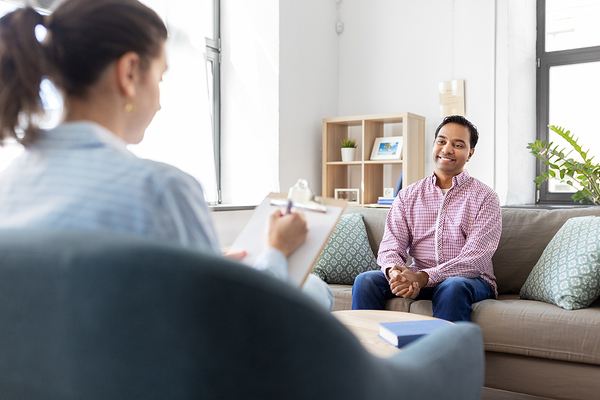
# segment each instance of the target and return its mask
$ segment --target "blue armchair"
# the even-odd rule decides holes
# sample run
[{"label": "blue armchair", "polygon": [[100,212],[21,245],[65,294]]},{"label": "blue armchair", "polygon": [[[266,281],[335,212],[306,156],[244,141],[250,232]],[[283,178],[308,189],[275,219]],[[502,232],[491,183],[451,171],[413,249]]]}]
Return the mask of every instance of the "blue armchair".
[{"label": "blue armchair", "polygon": [[192,250],[114,234],[33,230],[1,230],[0,236],[0,391],[2,399],[376,399],[480,399],[484,373],[484,358],[481,332],[476,325],[467,323],[450,326],[417,341],[394,357],[383,359],[371,355],[344,326],[293,287],[239,264]]}]

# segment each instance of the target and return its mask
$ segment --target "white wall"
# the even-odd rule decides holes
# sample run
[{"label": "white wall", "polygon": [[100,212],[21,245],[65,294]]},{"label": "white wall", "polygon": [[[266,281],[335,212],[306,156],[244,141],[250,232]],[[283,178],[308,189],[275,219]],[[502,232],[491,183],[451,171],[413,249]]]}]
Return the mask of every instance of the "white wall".
[{"label": "white wall", "polygon": [[321,172],[322,118],[337,116],[338,108],[338,35],[335,29],[337,17],[337,8],[335,0],[280,0],[280,50],[279,123],[280,136],[279,161],[279,180],[281,189],[285,191],[300,178],[307,179],[311,188],[317,193],[321,193]]},{"label": "white wall", "polygon": [[[317,194],[321,192],[321,120],[326,117],[409,111],[426,117],[426,141],[431,144],[435,129],[441,120],[439,114],[438,85],[442,80],[465,79],[466,116],[479,127],[480,138],[475,155],[466,167],[470,173],[498,191],[502,204],[533,203],[534,197],[535,158],[526,151],[526,143],[535,139],[535,0],[434,0],[422,1],[400,0],[307,0],[303,1],[285,0],[223,0],[223,106],[224,166],[223,185],[226,203],[257,203],[270,190],[285,190],[301,177],[308,179]],[[256,142],[259,148],[247,155],[242,151],[248,142]],[[426,173],[432,172],[433,164],[428,148],[426,155]],[[338,35],[334,30],[337,18],[345,24],[344,32]],[[249,200],[247,194],[253,184],[258,187],[257,194]]]},{"label": "white wall", "polygon": [[[466,115],[479,129],[480,137],[474,156],[467,166],[469,173],[498,190],[503,204],[533,203],[534,158],[526,151],[526,142],[535,138],[535,67],[531,61],[535,59],[535,0],[497,0],[500,11],[496,12],[496,2],[475,0],[442,0],[417,2],[408,0],[381,0],[374,2],[359,0],[343,0],[340,9],[340,18],[345,24],[345,32],[340,35],[339,114],[344,115],[409,111],[426,117],[426,143],[432,143],[435,129],[440,122],[438,92],[438,82],[464,78]],[[426,173],[433,171],[433,164],[428,147],[426,154]],[[496,49],[496,41],[500,42],[501,48]]]},{"label": "white wall", "polygon": [[224,249],[228,249],[233,243],[239,234],[249,221],[254,211],[252,210],[237,210],[235,211],[225,211],[213,212],[211,215],[212,219],[220,246]]},{"label": "white wall", "polygon": [[534,0],[506,0],[497,2],[496,85],[496,130],[497,134],[496,149],[496,189],[503,204],[530,204],[535,202],[535,185],[533,181],[535,174],[535,157],[526,150],[527,143],[536,140],[536,55],[535,51],[536,41],[536,6]]},{"label": "white wall", "polygon": [[223,204],[257,204],[271,191],[285,191],[300,178],[307,179],[315,192],[320,193],[321,183],[321,119],[337,115],[338,75],[338,39],[335,27],[337,8],[335,0],[259,0],[250,2],[243,0],[223,0],[221,4],[222,22],[222,104]]}]

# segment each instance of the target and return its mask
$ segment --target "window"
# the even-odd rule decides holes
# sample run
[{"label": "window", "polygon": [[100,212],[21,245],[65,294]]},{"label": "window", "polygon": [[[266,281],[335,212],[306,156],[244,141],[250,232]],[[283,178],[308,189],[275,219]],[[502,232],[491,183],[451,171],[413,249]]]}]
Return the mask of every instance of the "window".
[{"label": "window", "polygon": [[[144,140],[138,145],[132,145],[128,148],[138,156],[171,164],[192,175],[203,184],[206,200],[212,204],[220,203],[220,62],[219,16],[220,0],[140,0],[163,18],[168,29],[167,54],[168,70],[161,85],[161,108],[148,128]],[[62,111],[60,97],[49,81],[42,83],[42,97],[48,118],[45,128],[55,126]],[[0,151],[0,171],[22,152],[22,147],[15,142],[8,142]],[[0,0],[0,16],[13,10],[20,5]]]},{"label": "window", "polygon": [[[557,136],[546,127],[549,125],[558,125],[570,130],[579,139],[579,143],[600,161],[600,137],[597,133],[598,127],[595,116],[600,106],[600,22],[600,0],[538,0],[537,21],[538,30],[537,45],[538,68],[537,79],[537,135],[539,140],[550,141],[563,145]],[[565,202],[572,203],[573,188],[556,180],[549,180],[542,185],[538,194],[538,202],[547,203]],[[538,160],[537,175],[548,169]]]},{"label": "window", "polygon": [[205,191],[205,199],[211,204],[220,204],[220,126],[219,53],[220,49],[219,28],[219,0],[140,0],[153,9],[164,19],[168,29],[167,54],[168,70],[161,85],[161,109],[156,115],[146,132],[144,139],[140,144],[129,147],[132,152],[141,157],[169,163],[192,175],[202,183]]}]

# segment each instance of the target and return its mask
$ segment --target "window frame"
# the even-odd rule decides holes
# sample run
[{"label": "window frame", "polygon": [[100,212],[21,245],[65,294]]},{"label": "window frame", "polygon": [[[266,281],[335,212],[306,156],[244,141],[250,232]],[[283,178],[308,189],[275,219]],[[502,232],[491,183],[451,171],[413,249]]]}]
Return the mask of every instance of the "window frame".
[{"label": "window frame", "polygon": [[207,62],[211,63],[213,70],[213,120],[212,122],[215,170],[217,191],[217,205],[222,203],[222,181],[221,162],[221,111],[220,109],[221,103],[220,73],[221,57],[220,17],[220,0],[213,0],[213,35],[214,39],[206,38],[206,52]]},{"label": "window frame", "polygon": [[[600,46],[554,51],[549,52],[545,51],[546,25],[546,0],[537,0],[537,32],[536,55],[537,59],[536,94],[537,99],[536,111],[537,115],[536,130],[538,141],[549,141],[549,88],[550,68],[556,66],[585,63],[589,62],[600,61]],[[559,203],[573,205],[572,193],[550,193],[547,179],[536,190],[536,203],[545,204],[554,204]],[[541,176],[543,172],[548,172],[548,167],[538,159],[536,163],[536,176]]]}]

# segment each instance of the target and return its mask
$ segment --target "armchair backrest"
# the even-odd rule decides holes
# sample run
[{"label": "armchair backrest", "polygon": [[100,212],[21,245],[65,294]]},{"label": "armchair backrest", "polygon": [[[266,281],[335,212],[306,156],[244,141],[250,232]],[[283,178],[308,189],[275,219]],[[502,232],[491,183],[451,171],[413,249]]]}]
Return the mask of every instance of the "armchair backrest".
[{"label": "armchair backrest", "polygon": [[[48,399],[150,399],[154,398],[255,399],[283,398],[290,399],[355,399],[383,398],[398,390],[410,395],[412,382],[397,378],[398,360],[383,360],[370,355],[345,327],[293,287],[237,263],[188,249],[112,234],[23,230],[1,230],[0,235],[0,389],[3,399],[43,398]],[[473,345],[474,367],[483,370],[481,335],[477,327],[459,327],[461,340]],[[477,397],[478,383],[483,379],[481,374],[469,378],[472,393]],[[448,378],[455,379],[452,369],[437,361],[437,368],[448,369]],[[431,374],[415,371],[428,381],[436,382]],[[455,390],[464,390],[461,382]],[[408,363],[402,367],[411,370]]]}]

